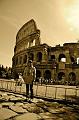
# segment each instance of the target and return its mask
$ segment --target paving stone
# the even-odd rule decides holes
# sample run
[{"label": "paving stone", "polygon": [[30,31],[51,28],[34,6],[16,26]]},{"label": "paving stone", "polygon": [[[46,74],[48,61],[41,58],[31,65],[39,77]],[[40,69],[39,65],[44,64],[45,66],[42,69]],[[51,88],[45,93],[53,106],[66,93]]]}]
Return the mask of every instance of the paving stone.
[{"label": "paving stone", "polygon": [[2,94],[1,100],[2,99],[8,101],[9,100],[9,96],[6,94]]},{"label": "paving stone", "polygon": [[36,114],[40,113],[45,111],[41,108],[37,106],[35,105],[37,104],[31,103],[32,104],[29,103],[24,105],[23,104],[23,108],[27,109],[29,112],[38,113]]},{"label": "paving stone", "polygon": [[40,115],[42,119],[47,119],[52,118],[50,119],[55,118],[57,117],[54,117],[51,113],[47,112],[46,112],[44,113],[39,113],[39,115]]},{"label": "paving stone", "polygon": [[42,99],[37,100],[40,102],[44,102],[44,100]]},{"label": "paving stone", "polygon": [[8,107],[14,105],[14,103],[12,102],[4,102],[0,104],[3,106],[1,107]]},{"label": "paving stone", "polygon": [[28,103],[27,101],[23,101],[23,103],[24,105]]},{"label": "paving stone", "polygon": [[7,95],[6,91],[4,94],[2,91],[2,96],[5,96],[3,97],[7,96]]},{"label": "paving stone", "polygon": [[14,119],[19,120],[38,120],[42,118],[38,115],[34,113],[26,113],[24,114],[23,114],[19,116],[18,116]]},{"label": "paving stone", "polygon": [[24,104],[23,107],[24,108],[31,112],[32,112],[32,110],[37,106],[33,103],[29,104],[31,103],[26,103],[28,104]]},{"label": "paving stone", "polygon": [[20,97],[25,100],[26,100],[26,97],[24,96]]},{"label": "paving stone", "polygon": [[[65,120],[62,118],[58,118],[58,120]],[[67,120],[68,120],[68,119],[67,118]]]},{"label": "paving stone", "polygon": [[14,111],[18,113],[23,113],[27,112],[27,110],[22,108],[21,106],[13,105],[15,106],[10,106],[9,108]]},{"label": "paving stone", "polygon": [[24,106],[25,105],[21,102],[18,102],[14,105],[20,106]]},{"label": "paving stone", "polygon": [[53,118],[49,118],[41,119],[42,120],[60,120],[54,117]]},{"label": "paving stone", "polygon": [[21,97],[22,98],[24,96],[17,94],[14,95],[17,97]]},{"label": "paving stone", "polygon": [[27,103],[23,104],[23,108],[27,109],[28,108],[36,106],[36,104],[32,103],[25,102]]},{"label": "paving stone", "polygon": [[49,106],[48,111],[53,114],[64,113],[66,112],[64,108],[55,109],[51,107],[50,108]]},{"label": "paving stone", "polygon": [[45,106],[44,102],[40,102],[40,101],[35,104],[40,107],[44,107]]},{"label": "paving stone", "polygon": [[19,115],[17,113],[13,111],[6,108],[1,108],[0,111],[0,120],[9,119],[11,117],[15,117],[13,116]]},{"label": "paving stone", "polygon": [[7,93],[8,96],[14,95],[14,93]]},{"label": "paving stone", "polygon": [[37,107],[31,107],[27,110],[30,112],[36,113],[36,114],[44,112],[45,111],[41,108],[36,106]]},{"label": "paving stone", "polygon": [[52,107],[57,108],[61,105],[59,103],[55,102],[51,102],[45,101],[44,104],[48,107]]},{"label": "paving stone", "polygon": [[32,102],[36,103],[39,102],[39,99],[33,98]]},{"label": "paving stone", "polygon": [[60,110],[51,108],[48,108],[48,111],[51,113],[56,114],[60,112]]},{"label": "paving stone", "polygon": [[4,101],[6,100],[4,98],[0,98],[0,103]]},{"label": "paving stone", "polygon": [[10,101],[18,101],[22,100],[22,98],[13,96],[13,97],[10,98]]}]

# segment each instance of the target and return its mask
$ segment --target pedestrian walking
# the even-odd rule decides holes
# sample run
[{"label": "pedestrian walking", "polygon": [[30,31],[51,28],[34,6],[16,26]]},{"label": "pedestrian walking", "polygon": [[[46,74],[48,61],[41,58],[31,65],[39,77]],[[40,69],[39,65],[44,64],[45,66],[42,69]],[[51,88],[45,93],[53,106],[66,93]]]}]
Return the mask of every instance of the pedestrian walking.
[{"label": "pedestrian walking", "polygon": [[25,66],[24,73],[23,74],[23,78],[26,84],[26,97],[29,98],[33,99],[33,82],[36,78],[36,70],[34,66],[33,65],[32,60],[29,60],[27,64],[27,66]]}]

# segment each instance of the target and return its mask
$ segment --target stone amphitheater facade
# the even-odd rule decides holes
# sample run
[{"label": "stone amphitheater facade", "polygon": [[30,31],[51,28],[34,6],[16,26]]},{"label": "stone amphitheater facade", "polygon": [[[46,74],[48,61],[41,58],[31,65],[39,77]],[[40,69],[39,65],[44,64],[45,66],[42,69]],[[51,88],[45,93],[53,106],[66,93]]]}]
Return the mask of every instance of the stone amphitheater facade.
[{"label": "stone amphitheater facade", "polygon": [[18,32],[16,36],[16,44],[14,50],[14,55],[12,59],[12,68],[14,76],[15,74],[16,73],[23,73],[24,69],[27,64],[28,59],[30,59],[32,60],[35,67],[36,67],[36,71],[37,81],[40,78],[44,80],[48,80],[49,83],[51,79],[54,82],[52,83],[63,84],[78,84],[79,82],[79,43],[64,43],[63,46],[57,45],[55,47],[49,46],[46,44],[41,44],[40,34],[40,30],[37,28],[36,23],[32,18],[31,20],[24,24]]}]

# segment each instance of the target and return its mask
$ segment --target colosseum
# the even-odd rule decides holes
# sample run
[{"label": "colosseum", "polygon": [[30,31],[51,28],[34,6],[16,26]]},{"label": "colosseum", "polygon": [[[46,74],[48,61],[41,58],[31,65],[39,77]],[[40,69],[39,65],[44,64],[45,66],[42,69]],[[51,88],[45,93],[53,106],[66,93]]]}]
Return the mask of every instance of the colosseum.
[{"label": "colosseum", "polygon": [[34,65],[36,68],[36,76],[37,80],[41,78],[43,81],[48,80],[48,82],[52,81],[54,85],[55,84],[70,84],[72,85],[79,84],[79,42],[75,43],[64,43],[63,46],[57,45],[54,47],[47,45],[46,43],[42,44],[41,43],[40,34],[40,30],[37,28],[36,23],[32,18],[31,20],[24,24],[18,32],[16,36],[16,44],[14,50],[14,55],[12,59],[12,68],[14,76],[15,74],[16,73],[23,73],[25,66],[27,63],[28,59],[30,59],[32,60]]}]

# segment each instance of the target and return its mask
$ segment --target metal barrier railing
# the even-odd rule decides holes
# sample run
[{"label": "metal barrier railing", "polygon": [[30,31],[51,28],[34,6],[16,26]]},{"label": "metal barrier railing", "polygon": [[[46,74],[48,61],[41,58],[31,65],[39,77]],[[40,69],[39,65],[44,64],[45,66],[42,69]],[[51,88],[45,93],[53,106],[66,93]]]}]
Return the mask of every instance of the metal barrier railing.
[{"label": "metal barrier railing", "polygon": [[[48,85],[42,84],[42,85],[37,83],[33,85],[34,96],[38,96],[44,98],[54,99],[61,100],[66,100],[75,101],[77,97],[78,99],[79,96],[79,88],[76,88],[76,86],[64,86],[60,85],[62,86],[56,85]],[[25,83],[22,83],[21,86],[17,86],[16,83],[16,81],[6,80],[2,80],[4,79],[0,80],[0,89],[11,92],[13,92],[21,94],[26,94],[26,87]]]}]

